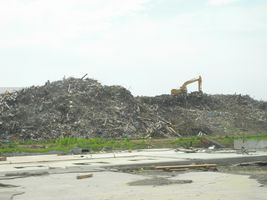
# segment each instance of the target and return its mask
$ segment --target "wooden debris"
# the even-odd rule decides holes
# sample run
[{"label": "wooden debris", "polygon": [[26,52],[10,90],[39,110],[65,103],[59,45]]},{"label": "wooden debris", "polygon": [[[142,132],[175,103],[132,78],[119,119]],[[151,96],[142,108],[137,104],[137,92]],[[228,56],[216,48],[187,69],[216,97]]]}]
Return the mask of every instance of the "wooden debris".
[{"label": "wooden debris", "polygon": [[205,169],[210,168],[216,168],[217,165],[215,164],[193,164],[189,165],[182,165],[166,166],[156,166],[155,169],[164,170],[176,171],[180,171],[182,169],[186,170],[187,169],[196,169],[207,168]]},{"label": "wooden debris", "polygon": [[222,144],[218,142],[213,139],[206,137],[202,137],[202,140],[214,145],[215,145],[215,147],[224,148],[226,147]]},{"label": "wooden debris", "polygon": [[5,102],[4,101],[4,105],[10,110],[10,106]]},{"label": "wooden debris", "polygon": [[83,179],[93,177],[93,174],[91,172],[90,174],[82,175],[77,175],[77,177],[75,178],[79,179]]},{"label": "wooden debris", "polygon": [[0,161],[6,161],[8,159],[5,157],[0,157]]},{"label": "wooden debris", "polygon": [[80,79],[83,80],[88,74],[87,73]]},{"label": "wooden debris", "polygon": [[164,169],[164,171],[177,171],[175,172],[179,171],[177,172],[181,171],[185,171],[190,170],[189,168],[185,168],[175,169],[166,169],[168,168]]}]

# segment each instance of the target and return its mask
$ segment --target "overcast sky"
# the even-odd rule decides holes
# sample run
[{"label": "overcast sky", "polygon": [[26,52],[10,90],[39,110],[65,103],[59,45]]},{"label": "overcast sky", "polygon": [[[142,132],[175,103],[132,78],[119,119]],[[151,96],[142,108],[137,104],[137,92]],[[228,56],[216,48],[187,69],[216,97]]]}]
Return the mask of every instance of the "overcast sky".
[{"label": "overcast sky", "polygon": [[[153,95],[168,94],[171,88],[179,87],[186,80],[202,74],[203,80],[203,91],[207,93],[248,94],[255,98],[267,100],[267,0],[262,0],[0,0],[0,87],[9,86],[21,86],[42,85],[48,80],[58,80],[69,76],[82,77],[85,73],[104,84],[111,85],[121,85],[127,88],[135,95]],[[196,90],[198,85],[194,84],[189,87],[189,91]]]}]

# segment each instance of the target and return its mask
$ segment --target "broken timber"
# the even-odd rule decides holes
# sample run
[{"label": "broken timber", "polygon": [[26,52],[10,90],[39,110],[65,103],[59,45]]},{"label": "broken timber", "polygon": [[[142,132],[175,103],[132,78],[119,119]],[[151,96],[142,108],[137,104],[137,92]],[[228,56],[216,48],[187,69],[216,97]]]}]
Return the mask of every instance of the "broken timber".
[{"label": "broken timber", "polygon": [[77,177],[75,178],[79,179],[83,179],[93,177],[93,174],[88,174],[84,175],[77,175]]},{"label": "broken timber", "polygon": [[174,170],[172,171],[180,170],[193,169],[210,168],[214,168],[212,169],[216,168],[217,165],[215,164],[193,164],[189,165],[183,165],[167,166],[156,166],[155,169],[162,170]]}]

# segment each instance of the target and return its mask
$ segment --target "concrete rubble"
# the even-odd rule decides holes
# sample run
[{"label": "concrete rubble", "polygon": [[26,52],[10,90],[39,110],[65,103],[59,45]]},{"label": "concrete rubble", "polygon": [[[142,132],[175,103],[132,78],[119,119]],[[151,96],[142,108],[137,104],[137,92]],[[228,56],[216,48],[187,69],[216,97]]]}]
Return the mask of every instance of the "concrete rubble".
[{"label": "concrete rubble", "polygon": [[43,86],[39,86],[27,88],[11,93],[0,94],[0,138],[5,140],[20,139],[25,140],[29,139],[36,140],[54,139],[60,137],[79,137],[90,138],[94,137],[117,138],[177,137],[181,135],[215,134],[252,133],[267,132],[267,102],[254,100],[248,96],[236,95],[211,95],[194,93],[178,96],[164,95],[153,97],[135,97],[126,89],[120,86],[104,86],[95,80],[89,79],[85,79],[67,78],[56,82],[48,82]]}]

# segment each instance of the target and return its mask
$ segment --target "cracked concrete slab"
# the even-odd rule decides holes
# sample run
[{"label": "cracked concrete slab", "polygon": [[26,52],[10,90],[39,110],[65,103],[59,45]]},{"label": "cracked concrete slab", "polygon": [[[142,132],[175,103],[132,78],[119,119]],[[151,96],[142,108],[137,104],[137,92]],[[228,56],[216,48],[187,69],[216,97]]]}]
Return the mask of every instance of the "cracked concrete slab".
[{"label": "cracked concrete slab", "polygon": [[[180,164],[187,162],[212,162],[225,163],[243,160],[267,159],[267,152],[258,152],[248,155],[237,154],[233,152],[194,153],[190,154],[176,152],[172,149],[164,149],[162,150],[148,150],[128,152],[119,152],[83,155],[70,155],[66,156],[50,155],[46,155],[15,157],[8,157],[6,161],[0,162],[0,182],[4,185],[16,185],[16,188],[8,187],[0,187],[0,199],[28,200],[32,199],[37,200],[44,200],[61,199],[68,200],[77,199],[81,200],[94,199],[98,200],[103,199],[115,200],[120,199],[128,199],[132,200],[141,199],[145,200],[152,199],[158,200],[177,199],[178,195],[180,200],[187,199],[222,199],[220,200],[228,199],[248,199],[265,200],[267,195],[267,190],[255,179],[250,179],[248,175],[238,175],[216,172],[188,172],[181,174],[171,174],[171,176],[162,176],[156,171],[150,175],[145,173],[135,174],[127,173],[127,169],[120,173],[120,167],[124,167],[142,169],[142,166],[148,166],[163,165],[167,163]],[[76,180],[76,176],[91,172],[93,176],[87,179]],[[142,180],[149,180],[151,184],[130,186],[129,183],[134,182],[142,182]],[[179,184],[183,180],[188,180],[188,184]],[[163,184],[153,184],[154,180]]]}]

